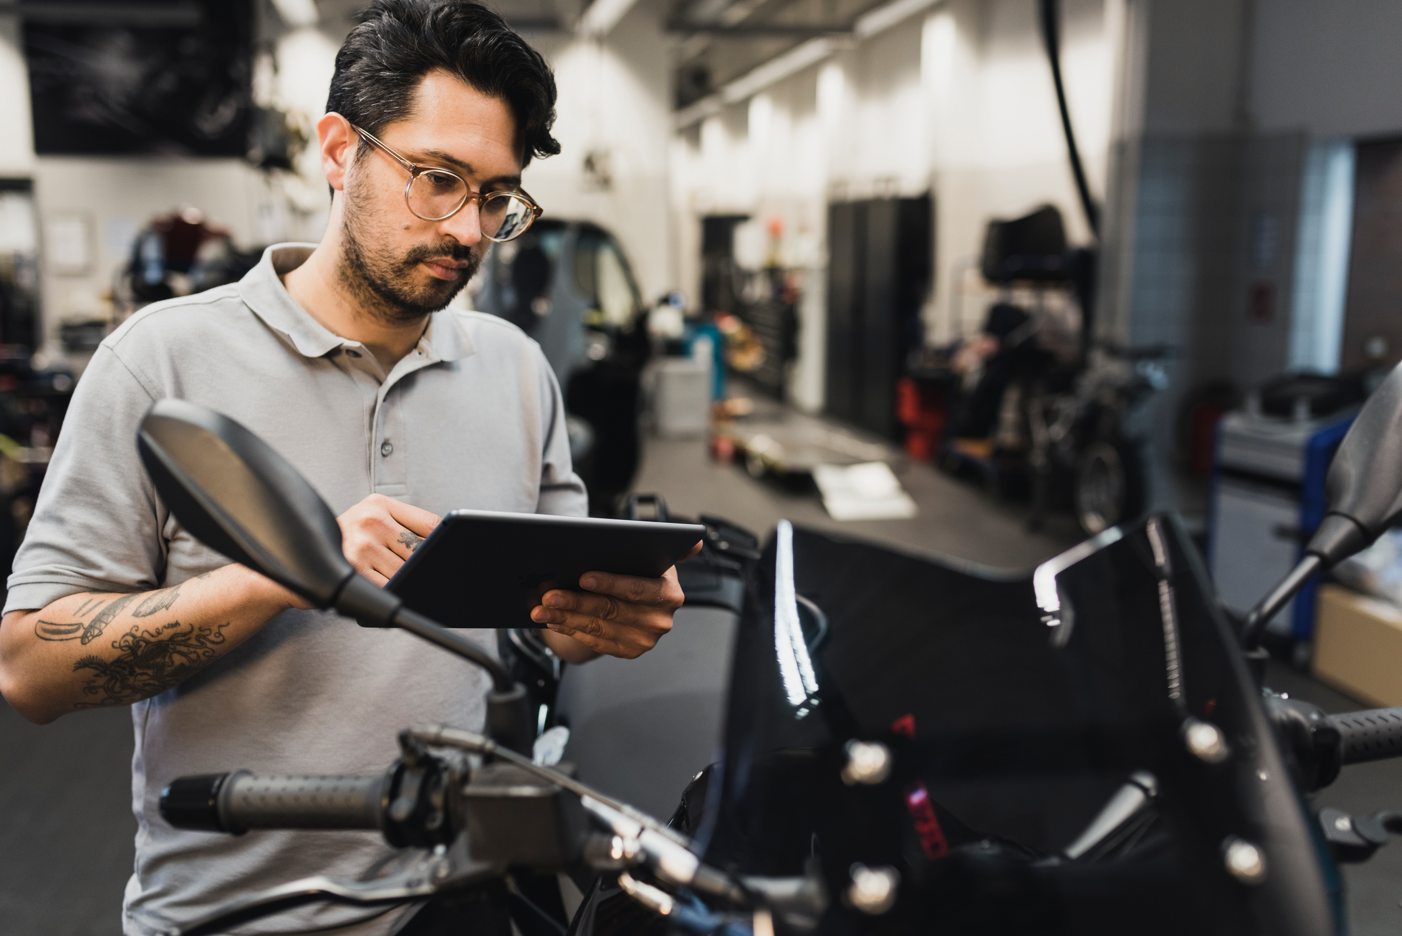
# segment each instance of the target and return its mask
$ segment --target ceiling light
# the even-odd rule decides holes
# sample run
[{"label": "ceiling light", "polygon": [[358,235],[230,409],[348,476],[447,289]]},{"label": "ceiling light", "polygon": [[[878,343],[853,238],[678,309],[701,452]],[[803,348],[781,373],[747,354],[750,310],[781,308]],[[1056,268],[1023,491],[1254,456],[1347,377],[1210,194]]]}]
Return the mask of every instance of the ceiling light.
[{"label": "ceiling light", "polygon": [[603,38],[617,25],[637,0],[593,0],[583,14],[579,22],[579,32],[587,37]]},{"label": "ceiling light", "polygon": [[319,21],[319,15],[314,0],[272,0],[281,18],[286,25],[293,28],[299,28],[313,26]]}]

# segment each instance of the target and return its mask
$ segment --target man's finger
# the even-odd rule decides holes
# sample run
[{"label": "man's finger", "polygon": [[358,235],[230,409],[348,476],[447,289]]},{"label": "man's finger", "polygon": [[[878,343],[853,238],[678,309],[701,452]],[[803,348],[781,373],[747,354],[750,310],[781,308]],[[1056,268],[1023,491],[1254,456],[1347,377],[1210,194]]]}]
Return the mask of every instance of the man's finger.
[{"label": "man's finger", "polygon": [[357,570],[373,581],[378,577],[383,580],[375,583],[381,585],[394,575],[403,564],[405,560],[387,547],[378,543],[365,543],[347,555]]},{"label": "man's finger", "polygon": [[[640,642],[650,647],[672,630],[673,625],[668,615],[655,613],[609,616],[599,613],[597,605],[584,610],[568,610],[538,606],[531,611],[532,621],[539,625],[559,625],[580,632],[628,644]],[[581,596],[591,603],[599,599],[594,596]]]},{"label": "man's finger", "polygon": [[394,539],[389,545],[389,549],[406,561],[422,543],[425,538],[407,529],[400,529]]},{"label": "man's finger", "polygon": [[574,639],[597,653],[627,659],[634,659],[640,656],[654,645],[656,641],[636,640],[625,642],[617,639],[609,632],[599,627],[597,622],[579,615],[570,615],[570,621],[566,623],[547,625],[551,631]]},{"label": "man's finger", "polygon": [[628,602],[644,604],[663,604],[666,579],[616,575],[599,572],[587,572],[580,578],[580,585],[588,591],[611,596]]},{"label": "man's finger", "polygon": [[635,658],[639,653],[631,653],[615,642],[580,633],[562,626],[555,625],[549,628],[552,632],[567,636],[577,641],[596,653],[629,659]]},{"label": "man's finger", "polygon": [[385,505],[391,517],[402,526],[420,537],[427,537],[441,520],[439,516],[428,511],[392,498],[385,498]]},{"label": "man's finger", "polygon": [[608,621],[612,621],[620,617],[621,606],[618,600],[608,595],[595,595],[559,590],[553,590],[542,597],[542,604],[547,613],[547,620],[541,622],[546,624],[549,620],[548,612],[554,611],[560,613],[573,612]]}]

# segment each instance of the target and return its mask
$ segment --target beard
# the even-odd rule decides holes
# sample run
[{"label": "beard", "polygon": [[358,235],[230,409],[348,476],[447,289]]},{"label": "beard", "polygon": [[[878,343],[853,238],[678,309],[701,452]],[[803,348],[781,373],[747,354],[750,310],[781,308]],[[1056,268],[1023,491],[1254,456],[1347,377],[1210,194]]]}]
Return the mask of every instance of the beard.
[{"label": "beard", "polygon": [[[343,247],[338,266],[339,279],[366,310],[387,325],[409,325],[445,307],[472,278],[480,267],[481,259],[472,248],[449,238],[433,245],[416,245],[399,257],[388,247],[368,246],[386,239],[367,236],[360,214],[348,199],[344,210]],[[418,265],[425,260],[444,258],[467,264],[453,280],[430,279],[429,283],[420,285],[416,282],[422,275]]]}]

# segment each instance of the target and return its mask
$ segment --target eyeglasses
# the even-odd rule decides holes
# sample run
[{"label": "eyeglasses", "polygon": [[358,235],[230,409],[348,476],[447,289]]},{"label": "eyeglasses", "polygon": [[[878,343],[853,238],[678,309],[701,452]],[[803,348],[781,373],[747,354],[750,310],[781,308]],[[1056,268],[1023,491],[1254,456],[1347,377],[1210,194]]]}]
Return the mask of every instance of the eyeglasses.
[{"label": "eyeglasses", "polygon": [[443,168],[420,166],[409,161],[368,132],[351,124],[352,129],[364,140],[393,158],[411,176],[405,188],[405,200],[410,211],[422,220],[441,221],[451,217],[471,201],[478,204],[480,229],[484,238],[496,242],[509,241],[523,234],[543,212],[525,192],[504,190],[485,193],[474,192],[463,178]]}]

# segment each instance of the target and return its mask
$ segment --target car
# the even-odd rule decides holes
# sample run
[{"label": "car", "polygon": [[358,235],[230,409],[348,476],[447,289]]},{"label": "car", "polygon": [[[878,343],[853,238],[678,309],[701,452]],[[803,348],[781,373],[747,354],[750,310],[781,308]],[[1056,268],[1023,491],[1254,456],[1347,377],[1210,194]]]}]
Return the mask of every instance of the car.
[{"label": "car", "polygon": [[612,234],[593,222],[543,218],[517,240],[493,245],[474,286],[474,308],[510,320],[539,343],[563,391],[576,470],[589,488],[591,515],[614,515],[617,498],[629,489],[639,464],[639,422],[642,402],[641,375],[651,351],[646,325],[647,310],[624,250]]}]

